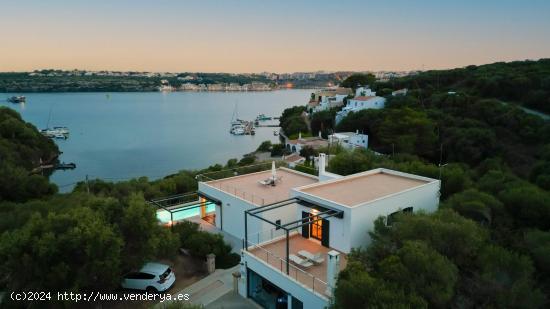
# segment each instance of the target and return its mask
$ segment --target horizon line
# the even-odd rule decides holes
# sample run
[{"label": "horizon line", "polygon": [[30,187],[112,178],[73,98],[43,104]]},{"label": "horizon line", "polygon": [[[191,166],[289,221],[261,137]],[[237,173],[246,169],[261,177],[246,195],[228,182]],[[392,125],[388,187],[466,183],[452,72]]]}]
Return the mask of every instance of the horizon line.
[{"label": "horizon line", "polygon": [[163,71],[131,70],[109,69],[80,69],[74,68],[70,69],[64,68],[38,68],[30,70],[24,70],[0,71],[0,73],[31,73],[37,71],[51,70],[58,71],[76,71],[99,72],[125,72],[148,73],[170,73],[175,74],[182,73],[197,74],[201,73],[214,74],[238,74],[236,75],[269,73],[272,74],[285,74],[308,73],[325,73],[329,74],[334,73],[361,73],[384,72],[416,72],[439,71],[465,68],[469,66],[478,66],[489,65],[499,63],[525,62],[530,61],[537,61],[550,59],[550,57],[543,57],[536,59],[531,59],[527,58],[507,61],[496,61],[480,64],[473,64],[457,67],[436,68],[408,69],[393,70],[389,69],[377,70],[323,70],[321,69],[309,71],[279,72],[268,71],[248,72],[209,71]]}]

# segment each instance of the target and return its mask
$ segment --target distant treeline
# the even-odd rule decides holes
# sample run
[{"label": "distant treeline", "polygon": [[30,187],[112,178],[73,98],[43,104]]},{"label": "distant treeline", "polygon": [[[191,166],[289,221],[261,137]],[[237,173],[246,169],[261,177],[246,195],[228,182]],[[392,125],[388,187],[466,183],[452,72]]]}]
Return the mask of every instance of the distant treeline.
[{"label": "distant treeline", "polygon": [[393,89],[406,88],[423,90],[418,96],[426,98],[437,92],[446,91],[463,91],[475,96],[486,98],[496,98],[507,102],[511,102],[548,113],[550,109],[550,59],[543,59],[536,61],[518,61],[505,63],[501,62],[478,66],[473,65],[462,68],[447,70],[434,70],[423,72],[417,75],[391,80],[385,83],[378,83],[374,86],[382,94],[388,93],[383,89]]},{"label": "distant treeline", "polygon": [[[129,72],[128,76],[85,75],[81,74],[71,75],[70,71],[59,71],[49,70],[39,75],[32,75],[28,73],[0,73],[0,92],[10,92],[14,93],[29,92],[142,92],[157,91],[163,80],[167,80],[170,85],[177,88],[186,83],[199,84],[226,84],[235,83],[240,85],[258,82],[262,83],[280,85],[286,87],[289,82],[293,88],[302,88],[323,87],[330,83],[338,83],[338,78],[330,74],[322,75],[313,79],[284,79],[273,81],[262,75],[256,74],[203,73],[183,73],[169,77],[163,76],[145,76]],[[188,76],[193,78],[183,79]]]}]

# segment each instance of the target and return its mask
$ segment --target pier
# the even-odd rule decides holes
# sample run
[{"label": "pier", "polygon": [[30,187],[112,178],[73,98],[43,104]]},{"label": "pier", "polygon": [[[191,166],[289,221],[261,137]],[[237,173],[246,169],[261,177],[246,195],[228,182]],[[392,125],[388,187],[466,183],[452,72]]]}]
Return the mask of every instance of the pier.
[{"label": "pier", "polygon": [[247,135],[255,135],[255,127],[253,122],[251,121],[246,121],[244,124],[244,134]]}]

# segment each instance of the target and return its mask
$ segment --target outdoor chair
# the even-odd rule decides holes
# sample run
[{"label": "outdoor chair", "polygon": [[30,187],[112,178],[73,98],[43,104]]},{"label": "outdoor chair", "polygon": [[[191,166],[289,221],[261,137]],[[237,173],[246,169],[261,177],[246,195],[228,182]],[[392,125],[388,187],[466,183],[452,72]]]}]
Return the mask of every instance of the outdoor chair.
[{"label": "outdoor chair", "polygon": [[297,253],[300,255],[313,263],[317,265],[322,263],[324,262],[324,258],[322,253],[318,253],[314,254],[306,250],[301,250]]},{"label": "outdoor chair", "polygon": [[314,265],[310,262],[306,259],[303,259],[293,254],[290,254],[289,256],[289,260],[295,264],[304,268],[308,268]]}]

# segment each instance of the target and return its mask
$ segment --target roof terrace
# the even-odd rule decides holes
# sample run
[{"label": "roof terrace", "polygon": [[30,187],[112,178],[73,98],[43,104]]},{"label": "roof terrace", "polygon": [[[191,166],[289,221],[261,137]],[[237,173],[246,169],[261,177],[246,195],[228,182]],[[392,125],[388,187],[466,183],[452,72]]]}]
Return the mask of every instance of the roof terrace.
[{"label": "roof terrace", "polygon": [[271,170],[268,170],[214,180],[205,179],[205,184],[216,188],[220,190],[248,201],[258,206],[269,204],[288,199],[290,196],[291,189],[316,183],[319,180],[314,176],[309,175],[282,167],[276,169],[277,180],[275,185],[267,185],[261,183],[272,176]]},{"label": "roof terrace", "polygon": [[331,181],[306,186],[298,189],[298,191],[325,199],[345,206],[352,207],[366,203],[383,197],[401,192],[418,187],[436,180],[418,176],[402,173],[384,169],[377,169],[370,171],[348,176]]}]

